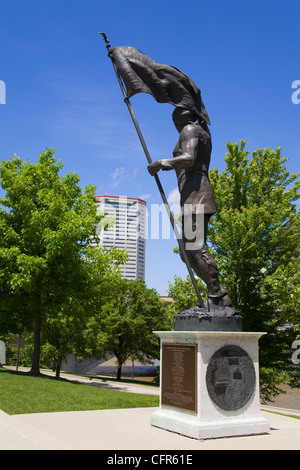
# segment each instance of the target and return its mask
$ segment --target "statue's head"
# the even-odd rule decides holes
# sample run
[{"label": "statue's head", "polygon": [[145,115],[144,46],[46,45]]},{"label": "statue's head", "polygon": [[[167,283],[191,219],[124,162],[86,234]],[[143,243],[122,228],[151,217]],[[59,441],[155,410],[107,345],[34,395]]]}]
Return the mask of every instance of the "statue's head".
[{"label": "statue's head", "polygon": [[196,122],[198,118],[196,114],[189,110],[184,108],[176,107],[172,114],[173,121],[175,125],[178,130],[180,129],[181,130],[185,125]]}]

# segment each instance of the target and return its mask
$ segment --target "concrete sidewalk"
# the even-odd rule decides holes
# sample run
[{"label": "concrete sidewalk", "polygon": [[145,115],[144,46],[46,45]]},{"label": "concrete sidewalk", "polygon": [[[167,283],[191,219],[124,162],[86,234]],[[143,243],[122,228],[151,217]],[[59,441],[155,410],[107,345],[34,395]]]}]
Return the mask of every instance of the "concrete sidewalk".
[{"label": "concrete sidewalk", "polygon": [[[287,414],[300,416],[300,410],[289,410],[272,406],[262,406],[262,415],[270,422],[271,428],[270,433],[265,435],[207,440],[196,440],[150,426],[150,418],[155,408],[124,409],[47,413],[15,415],[10,416],[0,410],[0,450],[136,450],[175,450],[261,450],[300,450],[300,419],[288,417]],[[75,380],[95,386],[107,387],[130,392],[159,394],[158,387],[105,380],[88,378],[62,374],[63,379]],[[286,414],[284,416],[273,412]]]},{"label": "concrete sidewalk", "polygon": [[270,421],[271,429],[269,434],[257,436],[238,437],[199,441],[150,426],[150,417],[155,408],[141,408],[137,409],[126,409],[95,411],[29,414],[9,416],[0,410],[0,450],[136,450],[187,450],[191,451],[200,450],[300,450],[300,420],[267,412],[262,412],[263,416]]}]

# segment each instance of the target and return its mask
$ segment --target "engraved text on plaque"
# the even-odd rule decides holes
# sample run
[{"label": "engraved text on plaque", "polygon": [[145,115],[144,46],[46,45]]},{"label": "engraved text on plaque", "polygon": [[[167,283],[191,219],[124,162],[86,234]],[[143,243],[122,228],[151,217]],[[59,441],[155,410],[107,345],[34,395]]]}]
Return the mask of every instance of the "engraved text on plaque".
[{"label": "engraved text on plaque", "polygon": [[197,346],[193,344],[162,343],[162,375],[161,404],[167,406],[173,407],[192,412],[197,413],[197,369],[196,371],[197,363]]}]

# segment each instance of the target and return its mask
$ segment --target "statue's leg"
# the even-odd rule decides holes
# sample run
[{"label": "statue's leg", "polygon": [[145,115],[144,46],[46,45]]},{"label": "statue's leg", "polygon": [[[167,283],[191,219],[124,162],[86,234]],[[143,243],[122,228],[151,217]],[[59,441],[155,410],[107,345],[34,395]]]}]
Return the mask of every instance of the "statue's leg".
[{"label": "statue's leg", "polygon": [[[204,215],[204,239],[200,249],[194,250],[186,249],[186,254],[192,268],[195,272],[203,281],[207,286],[208,297],[211,305],[218,306],[232,306],[231,299],[230,299],[226,290],[219,280],[219,274],[216,262],[212,256],[206,243],[207,235],[207,231],[209,216]],[[191,243],[191,240],[187,240],[184,235],[184,227],[183,230],[183,241],[186,248],[187,243]],[[196,230],[196,224],[195,217],[193,217],[193,221],[194,233]],[[182,256],[180,257],[184,260]]]}]

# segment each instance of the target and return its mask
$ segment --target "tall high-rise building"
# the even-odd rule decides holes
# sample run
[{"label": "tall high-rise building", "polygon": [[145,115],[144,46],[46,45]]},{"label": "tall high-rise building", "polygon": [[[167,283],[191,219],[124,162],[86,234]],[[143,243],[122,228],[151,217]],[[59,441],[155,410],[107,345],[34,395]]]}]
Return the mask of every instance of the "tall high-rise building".
[{"label": "tall high-rise building", "polygon": [[115,247],[126,250],[128,254],[128,260],[126,264],[121,267],[121,276],[127,279],[144,279],[145,275],[145,245],[146,223],[146,202],[138,198],[102,195],[96,197],[99,211],[104,212],[105,216],[114,218],[115,222],[111,227],[101,232],[100,237],[100,244],[107,248]]}]

